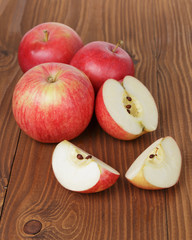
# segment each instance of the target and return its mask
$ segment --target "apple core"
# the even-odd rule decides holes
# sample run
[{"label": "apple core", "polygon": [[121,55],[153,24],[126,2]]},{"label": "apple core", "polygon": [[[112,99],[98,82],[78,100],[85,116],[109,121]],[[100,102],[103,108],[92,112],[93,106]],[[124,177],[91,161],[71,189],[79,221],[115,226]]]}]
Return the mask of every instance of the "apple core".
[{"label": "apple core", "polygon": [[128,93],[127,92],[125,89],[123,97],[123,102],[124,106],[129,114],[130,114],[134,117],[136,118],[140,118],[142,114],[142,110],[143,110],[141,105],[139,101],[133,96]]},{"label": "apple core", "polygon": [[165,156],[164,151],[161,145],[159,145],[155,147],[152,152],[151,152],[146,160],[146,163],[155,164],[157,164],[156,167],[160,166],[160,163],[161,165],[164,161],[165,163]]}]

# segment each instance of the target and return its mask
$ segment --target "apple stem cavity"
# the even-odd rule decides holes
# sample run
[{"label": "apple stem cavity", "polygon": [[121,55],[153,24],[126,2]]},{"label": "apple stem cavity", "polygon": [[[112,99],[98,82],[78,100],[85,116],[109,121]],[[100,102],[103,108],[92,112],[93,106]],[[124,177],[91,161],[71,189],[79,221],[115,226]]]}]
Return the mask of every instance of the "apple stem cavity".
[{"label": "apple stem cavity", "polygon": [[47,30],[42,31],[44,32],[44,41],[47,42],[48,41],[49,33]]},{"label": "apple stem cavity", "polygon": [[48,83],[53,83],[57,81],[58,79],[59,74],[60,76],[61,71],[58,71],[54,77],[53,76],[49,76],[47,79]]},{"label": "apple stem cavity", "polygon": [[51,76],[50,75],[47,79],[48,83],[52,83],[56,82],[56,78],[54,78]]},{"label": "apple stem cavity", "polygon": [[121,40],[119,40],[115,47],[112,49],[112,51],[114,54],[119,46],[121,47],[123,45],[123,41]]}]

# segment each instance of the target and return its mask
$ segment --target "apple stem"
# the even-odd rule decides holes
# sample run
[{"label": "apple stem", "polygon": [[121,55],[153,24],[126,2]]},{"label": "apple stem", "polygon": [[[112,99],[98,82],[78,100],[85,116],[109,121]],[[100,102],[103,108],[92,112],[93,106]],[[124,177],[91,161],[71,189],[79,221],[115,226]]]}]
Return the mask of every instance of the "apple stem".
[{"label": "apple stem", "polygon": [[58,77],[61,73],[61,71],[58,71],[54,77],[53,76],[49,76],[47,79],[47,80],[49,83],[53,83],[57,81],[58,81]]},{"label": "apple stem", "polygon": [[48,38],[49,34],[47,30],[42,31],[44,32],[44,41],[47,42],[48,40]]},{"label": "apple stem", "polygon": [[128,101],[132,101],[132,98],[128,96],[126,97]]},{"label": "apple stem", "polygon": [[112,52],[116,53],[114,52],[116,51],[118,47],[123,45],[123,41],[121,40],[120,39],[114,48],[113,48]]}]

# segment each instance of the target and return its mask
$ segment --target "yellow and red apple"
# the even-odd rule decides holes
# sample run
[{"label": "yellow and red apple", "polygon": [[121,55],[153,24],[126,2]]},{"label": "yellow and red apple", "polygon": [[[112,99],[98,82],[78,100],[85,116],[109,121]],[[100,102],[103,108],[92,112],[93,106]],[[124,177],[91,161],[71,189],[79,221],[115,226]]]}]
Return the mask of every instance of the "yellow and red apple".
[{"label": "yellow and red apple", "polygon": [[22,130],[31,137],[41,142],[59,142],[65,139],[69,140],[75,138],[83,132],[90,122],[94,108],[94,90],[90,81],[84,73],[72,66],[60,63],[43,63],[29,70],[24,74],[16,85],[13,95],[12,104],[13,113],[16,121]]}]

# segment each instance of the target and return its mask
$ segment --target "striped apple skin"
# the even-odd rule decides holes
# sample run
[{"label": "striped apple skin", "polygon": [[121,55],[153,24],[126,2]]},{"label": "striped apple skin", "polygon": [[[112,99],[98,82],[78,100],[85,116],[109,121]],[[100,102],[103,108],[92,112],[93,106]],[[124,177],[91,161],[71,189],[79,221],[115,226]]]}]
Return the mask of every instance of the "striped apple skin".
[{"label": "striped apple skin", "polygon": [[[83,132],[90,122],[94,109],[94,90],[90,81],[86,75],[74,67],[66,64],[58,63],[44,63],[33,68],[26,72],[17,83],[13,93],[12,106],[14,117],[20,128],[28,135],[35,140],[48,143],[56,143],[65,139],[68,140],[75,138]],[[56,78],[56,82],[49,82],[50,77]]]}]

